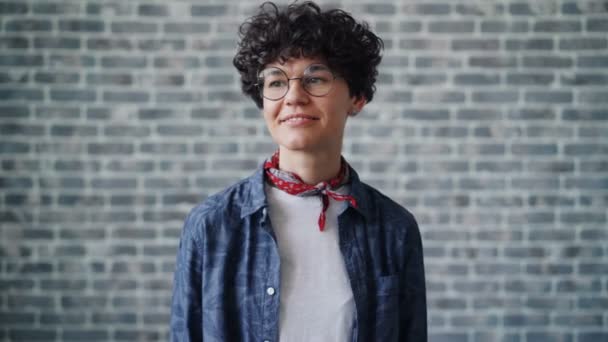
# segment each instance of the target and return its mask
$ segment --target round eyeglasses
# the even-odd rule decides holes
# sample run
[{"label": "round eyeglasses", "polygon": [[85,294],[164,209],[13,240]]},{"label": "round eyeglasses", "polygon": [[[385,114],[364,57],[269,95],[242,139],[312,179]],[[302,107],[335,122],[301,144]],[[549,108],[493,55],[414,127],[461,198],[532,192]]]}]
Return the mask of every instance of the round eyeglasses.
[{"label": "round eyeglasses", "polygon": [[327,95],[331,90],[336,77],[327,66],[320,64],[312,64],[304,70],[302,77],[289,78],[285,72],[281,69],[276,67],[270,67],[263,70],[258,74],[258,81],[257,85],[260,90],[262,96],[267,99],[275,101],[284,97],[289,90],[289,85],[291,80],[300,80],[303,88],[308,94],[317,97],[321,97]]}]

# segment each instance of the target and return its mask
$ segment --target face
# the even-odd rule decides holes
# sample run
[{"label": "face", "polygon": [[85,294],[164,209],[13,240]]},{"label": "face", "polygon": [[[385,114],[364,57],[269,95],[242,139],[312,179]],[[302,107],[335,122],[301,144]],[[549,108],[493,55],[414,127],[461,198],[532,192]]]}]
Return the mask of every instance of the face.
[{"label": "face", "polygon": [[[322,91],[318,94],[327,93],[323,96],[313,96],[309,92],[314,94],[321,86],[313,85],[323,81],[312,78],[287,81],[289,88],[285,96],[277,100],[263,99],[263,112],[266,124],[273,139],[280,146],[281,150],[302,151],[314,153],[319,152],[341,152],[343,135],[347,118],[350,113],[360,111],[365,104],[365,100],[349,96],[348,84],[337,74],[328,91]],[[267,65],[265,70],[272,70],[265,73],[266,89],[281,87],[281,82],[267,83],[276,75],[282,75],[278,70],[269,68],[278,68],[289,78],[298,78],[308,75],[315,76],[317,71],[329,68],[322,58],[292,58],[282,64],[277,62]],[[309,93],[304,89],[308,86]]]}]

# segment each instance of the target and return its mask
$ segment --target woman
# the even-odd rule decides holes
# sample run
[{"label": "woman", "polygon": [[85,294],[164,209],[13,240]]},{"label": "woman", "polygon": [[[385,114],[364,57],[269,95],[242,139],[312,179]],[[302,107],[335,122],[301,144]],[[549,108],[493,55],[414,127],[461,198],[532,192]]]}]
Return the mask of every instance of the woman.
[{"label": "woman", "polygon": [[271,3],[262,4],[259,13],[241,25],[241,41],[233,62],[241,75],[242,89],[262,111],[267,127],[279,148],[252,176],[209,198],[191,211],[185,223],[179,249],[175,274],[171,321],[172,341],[427,341],[425,282],[421,239],[416,221],[410,212],[360,180],[355,172],[341,155],[345,124],[348,118],[357,114],[373,98],[382,42],[365,24],[358,23],[346,12],[339,10],[322,11],[311,1],[280,8]]}]

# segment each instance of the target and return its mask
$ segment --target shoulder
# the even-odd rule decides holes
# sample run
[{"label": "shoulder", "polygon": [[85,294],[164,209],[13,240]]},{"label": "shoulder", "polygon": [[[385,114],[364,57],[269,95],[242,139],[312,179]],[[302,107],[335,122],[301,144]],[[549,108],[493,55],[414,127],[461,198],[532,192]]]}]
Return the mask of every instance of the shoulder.
[{"label": "shoulder", "polygon": [[417,223],[413,214],[407,209],[377,189],[361,181],[360,185],[365,195],[366,205],[371,215],[375,217],[380,217],[391,221],[396,220],[402,223],[406,223],[409,225],[413,225],[417,227]]},{"label": "shoulder", "polygon": [[221,191],[210,196],[200,203],[191,209],[186,217],[184,225],[184,232],[189,234],[196,239],[201,239],[205,230],[226,226],[231,221],[240,218],[244,206],[247,206],[250,200],[252,176],[250,176],[237,182]]}]

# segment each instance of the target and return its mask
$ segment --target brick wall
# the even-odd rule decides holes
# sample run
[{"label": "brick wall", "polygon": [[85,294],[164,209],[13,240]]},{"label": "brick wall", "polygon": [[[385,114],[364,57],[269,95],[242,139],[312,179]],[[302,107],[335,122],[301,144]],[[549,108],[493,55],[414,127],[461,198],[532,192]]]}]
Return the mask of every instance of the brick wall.
[{"label": "brick wall", "polygon": [[[425,248],[431,341],[587,342],[608,341],[608,1],[498,1],[480,0],[394,1],[332,1],[369,22],[387,44],[375,101],[349,123],[344,153],[365,179],[413,211],[420,222]],[[249,173],[274,149],[256,107],[239,93],[237,74],[231,65],[238,23],[258,5],[251,1],[82,1],[0,0],[0,341],[166,341],[175,252],[184,216],[194,204]]]}]

